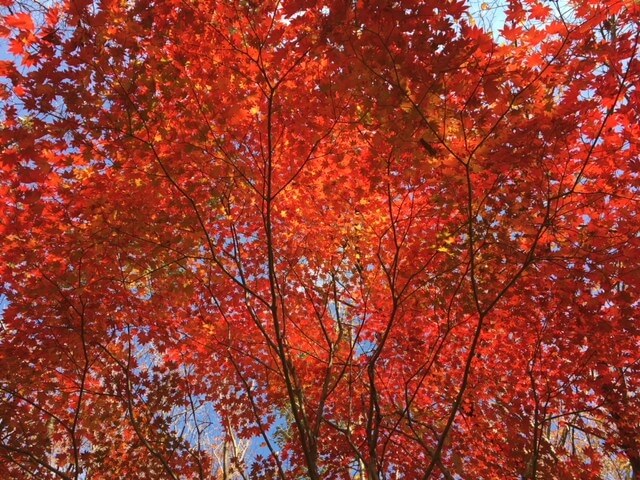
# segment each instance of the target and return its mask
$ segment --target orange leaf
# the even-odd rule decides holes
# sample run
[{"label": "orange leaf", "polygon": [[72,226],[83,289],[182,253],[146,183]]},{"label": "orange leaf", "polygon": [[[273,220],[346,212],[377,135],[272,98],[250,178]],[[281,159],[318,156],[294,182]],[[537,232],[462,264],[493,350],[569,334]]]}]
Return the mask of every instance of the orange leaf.
[{"label": "orange leaf", "polygon": [[35,27],[32,17],[26,13],[18,13],[13,15],[7,16],[5,19],[6,24],[12,27],[24,30],[30,31],[34,31]]}]

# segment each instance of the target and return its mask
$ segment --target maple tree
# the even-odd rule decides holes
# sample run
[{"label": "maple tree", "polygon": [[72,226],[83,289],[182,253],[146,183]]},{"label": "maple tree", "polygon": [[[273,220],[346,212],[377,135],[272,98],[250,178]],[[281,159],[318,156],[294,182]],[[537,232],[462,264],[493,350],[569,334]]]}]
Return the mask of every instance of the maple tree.
[{"label": "maple tree", "polygon": [[[0,135],[0,290],[4,307],[0,335],[0,478],[79,479],[156,478],[563,479],[640,478],[640,326],[636,319],[639,289],[640,59],[640,5],[635,0],[508,0],[503,6],[456,1],[304,1],[77,0],[45,2],[1,0],[0,36],[9,53],[0,62],[2,111]],[[480,21],[491,8],[504,17],[502,27],[486,28]]]}]

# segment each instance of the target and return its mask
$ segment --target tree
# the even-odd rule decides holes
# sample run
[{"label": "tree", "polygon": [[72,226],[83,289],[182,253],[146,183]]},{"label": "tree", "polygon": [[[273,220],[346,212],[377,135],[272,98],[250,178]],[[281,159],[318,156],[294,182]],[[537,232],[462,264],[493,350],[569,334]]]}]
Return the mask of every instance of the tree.
[{"label": "tree", "polygon": [[[509,0],[502,6],[455,1],[260,1],[216,2],[192,0],[43,2],[1,0],[0,33],[11,55],[0,61],[2,112],[0,167],[1,289],[4,307],[0,345],[0,477],[41,479],[384,478],[637,479],[640,475],[639,233],[639,7],[636,0],[582,1]],[[479,20],[492,8],[504,25],[485,29]]]}]

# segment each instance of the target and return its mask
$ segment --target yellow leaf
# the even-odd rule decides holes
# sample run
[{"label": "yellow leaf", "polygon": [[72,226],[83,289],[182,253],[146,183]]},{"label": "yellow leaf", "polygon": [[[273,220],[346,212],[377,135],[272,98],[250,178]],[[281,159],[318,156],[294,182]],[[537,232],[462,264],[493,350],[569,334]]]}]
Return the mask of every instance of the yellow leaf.
[{"label": "yellow leaf", "polygon": [[444,246],[441,246],[437,248],[437,251],[440,252],[445,253],[449,253],[449,249],[448,248]]}]

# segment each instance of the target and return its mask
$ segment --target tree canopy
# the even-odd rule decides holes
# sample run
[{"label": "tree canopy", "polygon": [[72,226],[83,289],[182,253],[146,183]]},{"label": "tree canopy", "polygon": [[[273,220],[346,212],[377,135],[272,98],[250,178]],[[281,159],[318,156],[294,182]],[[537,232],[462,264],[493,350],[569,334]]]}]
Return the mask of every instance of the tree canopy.
[{"label": "tree canopy", "polygon": [[463,479],[635,479],[640,477],[640,344],[639,303],[640,5],[637,0],[506,0],[501,3],[452,0],[345,1],[259,0],[0,0],[0,198],[0,477],[11,479]]}]

